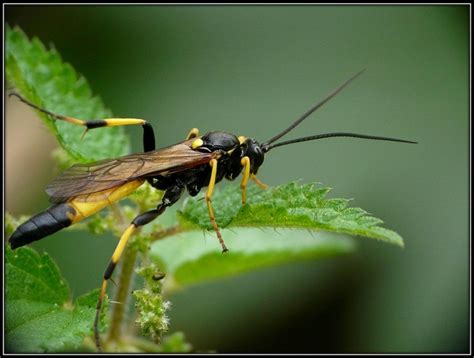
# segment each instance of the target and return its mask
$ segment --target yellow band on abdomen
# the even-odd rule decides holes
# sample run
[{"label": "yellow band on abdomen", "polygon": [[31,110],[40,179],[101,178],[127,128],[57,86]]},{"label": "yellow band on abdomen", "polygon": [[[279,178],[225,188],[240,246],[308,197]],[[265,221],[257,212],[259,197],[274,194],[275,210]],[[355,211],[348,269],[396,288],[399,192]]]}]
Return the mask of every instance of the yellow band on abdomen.
[{"label": "yellow band on abdomen", "polygon": [[129,195],[145,182],[144,178],[140,180],[135,180],[127,183],[121,186],[90,194],[78,196],[69,201],[68,204],[75,209],[75,215],[69,217],[73,224],[99,211],[117,201]]}]

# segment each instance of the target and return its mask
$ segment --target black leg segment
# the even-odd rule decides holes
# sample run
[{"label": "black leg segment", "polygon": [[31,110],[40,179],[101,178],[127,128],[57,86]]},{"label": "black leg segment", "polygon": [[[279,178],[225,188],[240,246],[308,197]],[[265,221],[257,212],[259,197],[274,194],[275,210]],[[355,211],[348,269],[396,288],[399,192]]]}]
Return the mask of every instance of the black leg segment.
[{"label": "black leg segment", "polygon": [[155,141],[155,137],[153,128],[150,123],[146,122],[142,125],[144,131],[143,134],[143,143],[144,151],[146,152],[155,150],[156,146]]}]

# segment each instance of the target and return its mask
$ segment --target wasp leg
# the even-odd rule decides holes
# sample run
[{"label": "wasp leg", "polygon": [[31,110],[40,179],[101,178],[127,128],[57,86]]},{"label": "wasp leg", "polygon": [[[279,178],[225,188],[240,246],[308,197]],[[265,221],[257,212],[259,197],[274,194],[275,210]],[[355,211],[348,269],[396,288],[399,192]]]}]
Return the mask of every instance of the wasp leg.
[{"label": "wasp leg", "polygon": [[102,284],[100,293],[96,308],[96,313],[94,323],[94,331],[96,346],[99,352],[102,351],[99,332],[99,324],[100,312],[105,295],[106,294],[107,282],[110,279],[130,237],[139,227],[147,224],[152,221],[164,212],[166,208],[172,205],[177,201],[178,201],[184,189],[182,186],[174,186],[166,190],[161,202],[156,209],[148,211],[136,217],[122,235],[118,244],[106,269],[103,276]]},{"label": "wasp leg", "polygon": [[155,138],[152,126],[144,119],[130,118],[114,118],[94,120],[83,120],[72,117],[56,114],[40,107],[30,102],[17,93],[12,93],[9,95],[13,95],[17,97],[23,102],[31,107],[44,113],[58,120],[62,120],[72,124],[86,127],[86,128],[82,137],[86,134],[89,129],[104,127],[131,125],[135,125],[137,124],[142,125],[144,131],[143,136],[143,144],[145,152],[151,151],[155,149]]},{"label": "wasp leg", "polygon": [[208,208],[209,217],[212,225],[217,235],[219,241],[222,247],[222,253],[228,251],[223,239],[219,228],[216,222],[211,202],[211,199],[216,179],[217,169],[217,160],[212,158],[209,163],[212,169],[211,176],[207,191],[205,197]]},{"label": "wasp leg", "polygon": [[246,189],[250,175],[250,160],[248,156],[244,156],[241,160],[241,164],[244,168],[243,171],[243,177],[241,182],[242,198],[242,205],[246,205]]},{"label": "wasp leg", "polygon": [[195,128],[192,128],[188,134],[186,138],[186,140],[187,140],[198,137],[199,135],[199,129]]},{"label": "wasp leg", "polygon": [[257,178],[255,174],[252,174],[251,176],[252,180],[254,180],[257,185],[262,189],[268,189],[269,186],[266,184],[262,182]]}]

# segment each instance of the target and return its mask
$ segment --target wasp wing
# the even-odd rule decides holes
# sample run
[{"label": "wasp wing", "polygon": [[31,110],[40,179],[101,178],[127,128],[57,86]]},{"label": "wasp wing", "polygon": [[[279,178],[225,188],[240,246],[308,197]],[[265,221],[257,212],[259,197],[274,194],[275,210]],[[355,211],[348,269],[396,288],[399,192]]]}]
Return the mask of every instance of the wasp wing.
[{"label": "wasp wing", "polygon": [[114,159],[108,159],[93,163],[85,164],[76,164],[64,172],[50,183],[46,189],[52,203],[64,202],[72,198],[82,195],[89,194],[116,187],[137,179],[157,175],[167,175],[204,164],[220,155],[215,152],[202,152],[191,149],[192,139],[177,144],[149,152],[128,155]]}]

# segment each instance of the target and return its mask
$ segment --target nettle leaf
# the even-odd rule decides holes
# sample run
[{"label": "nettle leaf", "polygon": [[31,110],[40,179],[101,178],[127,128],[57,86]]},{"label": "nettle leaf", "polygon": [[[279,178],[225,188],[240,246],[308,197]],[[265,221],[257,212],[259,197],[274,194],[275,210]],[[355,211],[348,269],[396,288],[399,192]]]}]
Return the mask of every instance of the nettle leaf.
[{"label": "nettle leaf", "polygon": [[[182,286],[234,275],[264,267],[305,259],[311,259],[338,255],[352,252],[356,244],[348,236],[364,236],[403,246],[403,240],[396,232],[380,227],[382,220],[372,216],[360,208],[347,207],[349,200],[325,197],[331,189],[311,184],[290,183],[267,190],[262,190],[256,186],[248,187],[247,205],[242,208],[240,188],[236,185],[227,186],[222,190],[216,190],[212,200],[217,223],[221,228],[223,237],[230,251],[223,256],[210,223],[206,203],[202,198],[189,198],[178,215],[180,223],[185,231],[189,231],[153,244],[151,254],[162,270],[166,272],[165,287],[168,291]],[[204,235],[196,230],[211,230],[211,235]]]},{"label": "nettle leaf", "polygon": [[222,234],[229,251],[224,254],[221,253],[221,247],[215,235],[206,235],[197,231],[184,233],[161,240],[153,244],[150,255],[157,264],[161,271],[165,272],[166,276],[163,280],[163,290],[168,294],[172,291],[185,286],[228,277],[275,265],[305,260],[331,257],[351,253],[355,248],[355,242],[346,236],[330,233],[311,232],[307,230],[281,229],[276,230],[243,228],[234,231],[229,229],[222,230]]},{"label": "nettle leaf", "polygon": [[161,343],[160,348],[160,352],[165,353],[186,353],[192,351],[192,345],[186,341],[184,334],[181,332],[175,332],[171,334],[166,336],[165,336]]},{"label": "nettle leaf", "polygon": [[[92,91],[84,77],[78,75],[71,65],[62,61],[61,57],[54,47],[48,50],[36,37],[30,41],[21,29],[6,27],[6,77],[10,87],[31,102],[54,113],[75,117],[81,119],[98,119],[111,117],[111,111],[105,108],[100,98],[92,95]],[[84,162],[124,155],[130,150],[129,140],[122,127],[90,130],[81,141],[81,137],[84,131],[84,127],[53,119],[43,113],[36,111],[46,125],[56,137],[62,148],[70,155],[73,160]]]},{"label": "nettle leaf", "polygon": [[[348,206],[349,199],[331,198],[326,198],[327,193],[332,189],[314,184],[300,184],[294,182],[266,190],[262,190],[255,186],[248,187],[247,206],[241,207],[241,192],[239,187],[235,185],[228,186],[220,191],[216,191],[212,200],[217,223],[221,228],[246,227],[262,227],[303,228],[327,231],[371,238],[380,240],[403,247],[403,240],[396,232],[380,227],[383,221],[371,215],[362,209]],[[209,219],[206,205],[204,201],[199,199],[189,199],[179,215],[183,225],[192,228],[212,229]]]},{"label": "nettle leaf", "polygon": [[[80,349],[85,337],[92,335],[96,304],[99,290],[95,290],[78,298],[72,303],[69,288],[56,265],[47,254],[41,255],[29,248],[19,248],[14,251],[7,247],[5,254],[5,271],[6,290],[5,295],[6,323],[5,344],[7,351],[35,353],[41,352],[74,351]],[[100,327],[104,326],[104,318],[102,314]]]}]

